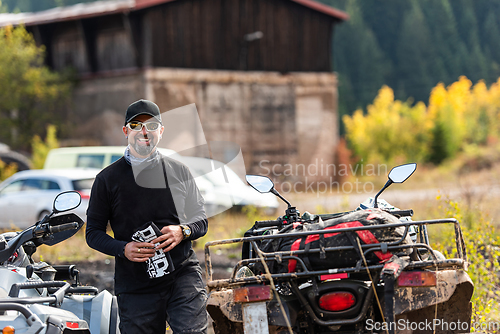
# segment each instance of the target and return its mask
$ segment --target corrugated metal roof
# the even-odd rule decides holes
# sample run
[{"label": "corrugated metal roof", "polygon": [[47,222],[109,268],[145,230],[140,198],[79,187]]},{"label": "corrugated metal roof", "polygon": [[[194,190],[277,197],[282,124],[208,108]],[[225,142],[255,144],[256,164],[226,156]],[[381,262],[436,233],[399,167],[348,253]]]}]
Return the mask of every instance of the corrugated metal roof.
[{"label": "corrugated metal roof", "polygon": [[26,25],[35,25],[61,21],[65,21],[83,18],[106,15],[115,13],[128,12],[135,9],[135,0],[114,0],[112,1],[99,1],[88,3],[84,3],[63,7],[58,7],[47,10],[34,13],[4,14],[0,14],[0,26],[15,25],[23,24]]},{"label": "corrugated metal roof", "polygon": [[[109,0],[107,1],[99,1],[88,3],[83,3],[65,7],[58,7],[51,9],[34,13],[24,13],[12,14],[10,13],[0,14],[0,26],[15,25],[25,24],[26,26],[43,24],[61,21],[66,21],[84,18],[107,15],[117,13],[123,13],[145,8],[169,2],[176,0]],[[289,0],[317,11],[341,20],[345,20],[349,19],[349,15],[344,12],[312,0]]]}]

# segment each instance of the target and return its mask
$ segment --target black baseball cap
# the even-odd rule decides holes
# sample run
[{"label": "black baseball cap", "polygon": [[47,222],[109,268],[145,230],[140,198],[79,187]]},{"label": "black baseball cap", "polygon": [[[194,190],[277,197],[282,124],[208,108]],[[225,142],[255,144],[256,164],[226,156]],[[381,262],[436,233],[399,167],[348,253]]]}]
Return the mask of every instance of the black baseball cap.
[{"label": "black baseball cap", "polygon": [[134,118],[139,115],[145,114],[154,117],[158,122],[162,123],[160,111],[159,107],[154,103],[152,101],[141,99],[129,105],[126,111],[125,120],[125,125],[131,121]]}]

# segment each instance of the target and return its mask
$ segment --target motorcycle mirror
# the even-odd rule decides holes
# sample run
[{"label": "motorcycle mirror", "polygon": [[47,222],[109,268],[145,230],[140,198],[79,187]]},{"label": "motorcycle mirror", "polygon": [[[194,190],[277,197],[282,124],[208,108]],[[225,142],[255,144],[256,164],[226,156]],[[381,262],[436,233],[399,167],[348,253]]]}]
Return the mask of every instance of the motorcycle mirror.
[{"label": "motorcycle mirror", "polygon": [[65,192],[58,194],[54,200],[53,207],[54,213],[58,213],[68,211],[73,209],[79,206],[81,202],[81,197],[79,193],[75,191],[67,191],[69,192]]},{"label": "motorcycle mirror", "polygon": [[411,163],[407,164],[393,167],[388,176],[388,180],[382,189],[375,195],[374,202],[374,208],[378,208],[378,198],[381,193],[393,183],[402,183],[408,179],[412,175],[416,169],[417,165],[416,163]]},{"label": "motorcycle mirror", "polygon": [[274,185],[273,181],[269,178],[265,176],[253,175],[246,175],[245,177],[248,184],[253,188],[261,193],[266,193],[270,192],[277,196],[281,199],[286,203],[288,207],[291,207],[291,205],[275,188],[274,190]]},{"label": "motorcycle mirror", "polygon": [[246,180],[249,185],[261,193],[267,193],[271,191],[274,187],[274,182],[273,184],[272,180],[265,176],[251,175],[246,175]]},{"label": "motorcycle mirror", "polygon": [[415,163],[411,163],[409,164],[401,165],[393,168],[390,172],[388,176],[390,180],[394,183],[402,183],[408,179],[414,172],[416,170],[417,164]]}]

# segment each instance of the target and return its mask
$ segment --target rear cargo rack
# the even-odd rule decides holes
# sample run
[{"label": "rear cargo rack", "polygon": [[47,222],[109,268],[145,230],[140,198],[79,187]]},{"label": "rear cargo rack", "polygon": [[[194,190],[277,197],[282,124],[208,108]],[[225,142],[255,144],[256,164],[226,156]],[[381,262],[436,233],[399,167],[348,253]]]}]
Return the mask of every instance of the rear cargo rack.
[{"label": "rear cargo rack", "polygon": [[[248,284],[268,282],[271,278],[276,281],[283,281],[288,279],[309,278],[316,276],[345,273],[366,273],[366,271],[377,272],[383,268],[383,264],[364,265],[363,261],[360,257],[354,267],[336,268],[312,271],[307,268],[304,262],[299,256],[303,254],[307,254],[324,252],[328,253],[358,249],[353,246],[347,246],[327,247],[320,249],[268,252],[264,252],[258,248],[257,242],[268,239],[297,238],[313,235],[331,233],[331,230],[318,230],[283,234],[265,235],[213,241],[205,243],[205,258],[207,285],[209,289],[213,289]],[[453,218],[417,221],[335,229],[335,233],[343,233],[359,231],[401,227],[405,228],[403,235],[399,240],[393,242],[361,245],[365,257],[370,253],[377,251],[384,253],[390,251],[416,248],[420,250],[426,249],[433,260],[411,261],[406,269],[424,269],[431,268],[439,270],[450,268],[459,268],[467,270],[467,255],[462,233],[459,222]],[[210,247],[245,242],[249,242],[258,257],[240,260],[234,268],[229,279],[213,280],[213,276]],[[427,225],[435,224],[454,224],[456,253],[457,258],[441,260],[437,258],[429,244],[428,239],[425,233]],[[280,263],[284,260],[297,260],[297,266],[301,271],[290,273],[279,273],[268,275],[260,275],[236,278],[237,271],[243,266],[253,263],[261,262],[260,256],[267,262],[276,261]],[[410,226],[418,226],[422,243],[402,244],[408,234]]]}]

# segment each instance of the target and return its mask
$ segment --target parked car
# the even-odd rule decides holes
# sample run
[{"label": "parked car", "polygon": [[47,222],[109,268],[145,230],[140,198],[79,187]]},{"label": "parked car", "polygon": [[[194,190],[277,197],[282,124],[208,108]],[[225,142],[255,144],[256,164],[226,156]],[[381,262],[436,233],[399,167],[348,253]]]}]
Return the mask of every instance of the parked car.
[{"label": "parked car", "polygon": [[13,225],[19,228],[25,228],[42,219],[44,216],[52,211],[52,204],[56,195],[64,191],[75,190],[79,192],[82,198],[82,203],[78,208],[72,211],[81,217],[85,220],[88,203],[91,187],[96,176],[100,169],[80,168],[72,169],[32,170],[21,171],[0,183],[0,228],[11,228]]},{"label": "parked car", "polygon": [[[240,177],[229,167],[221,162],[199,157],[191,157],[181,156],[172,150],[160,148],[161,153],[180,161],[189,167],[205,200],[207,215],[212,216],[233,207],[238,209],[244,206],[250,205],[263,209],[266,214],[274,214],[279,204],[275,196],[271,194],[261,195],[244,183]],[[126,146],[95,146],[93,147],[70,147],[54,149],[50,151],[45,162],[44,169],[82,167],[103,168],[122,157]]]},{"label": "parked car", "polygon": [[0,143],[0,160],[7,164],[15,164],[18,171],[27,170],[31,168],[31,163],[28,158],[21,154],[10,149],[9,146],[3,143]]}]

